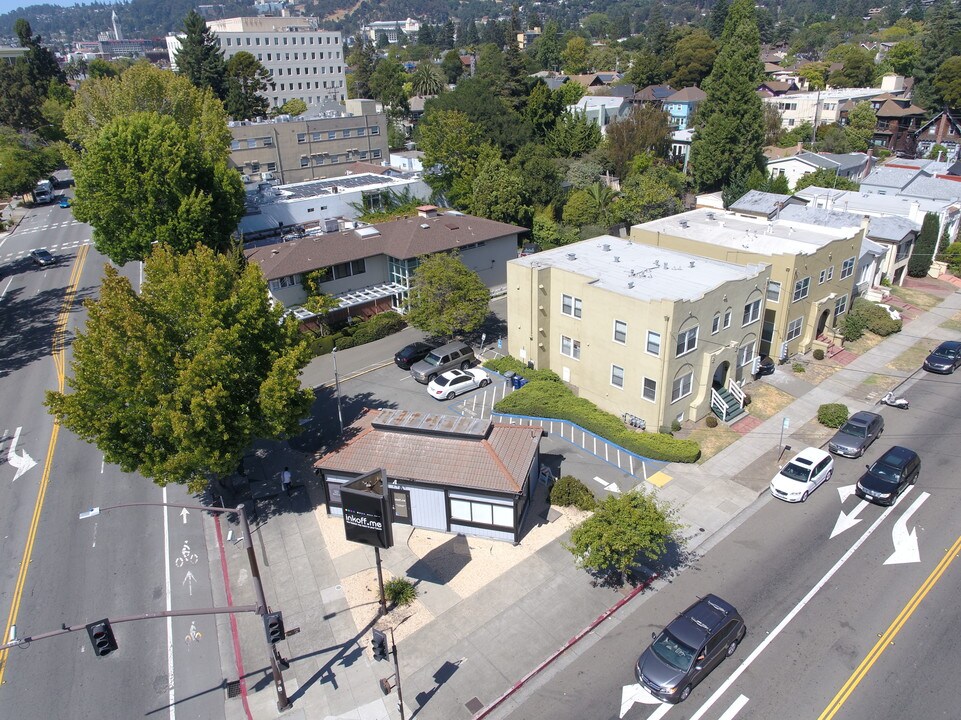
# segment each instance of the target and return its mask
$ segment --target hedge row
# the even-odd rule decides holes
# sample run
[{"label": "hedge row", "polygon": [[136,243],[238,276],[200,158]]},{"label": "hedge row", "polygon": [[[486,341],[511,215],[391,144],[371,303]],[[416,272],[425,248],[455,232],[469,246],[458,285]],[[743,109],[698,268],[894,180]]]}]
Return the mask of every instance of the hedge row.
[{"label": "hedge row", "polygon": [[537,370],[529,368],[526,364],[510,356],[505,356],[492,360],[488,360],[483,363],[484,367],[502,374],[511,371],[520,376],[530,381],[537,380],[545,380],[555,382],[561,382],[561,378],[555,373],[548,369]]},{"label": "hedge row", "polygon": [[862,298],[856,298],[844,319],[841,329],[846,341],[856,341],[862,336],[865,329],[881,337],[885,337],[902,329],[902,321],[892,319],[887,311],[877,305]]},{"label": "hedge row", "polygon": [[693,463],[700,457],[700,448],[694,440],[676,439],[669,435],[654,433],[638,433],[626,427],[619,418],[602,411],[589,401],[575,396],[563,383],[547,379],[536,379],[506,396],[493,407],[496,412],[566,420],[641,456],[671,462]]},{"label": "hedge row", "polygon": [[328,354],[336,347],[341,350],[378,340],[400,331],[404,328],[406,324],[402,315],[393,311],[386,311],[373,316],[367,320],[349,325],[333,334],[313,338],[310,342],[311,351],[314,356]]}]

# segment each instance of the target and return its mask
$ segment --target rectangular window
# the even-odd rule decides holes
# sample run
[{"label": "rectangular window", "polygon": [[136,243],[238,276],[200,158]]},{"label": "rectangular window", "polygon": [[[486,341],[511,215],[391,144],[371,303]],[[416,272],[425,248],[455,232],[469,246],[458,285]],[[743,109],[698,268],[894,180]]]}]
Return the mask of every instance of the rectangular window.
[{"label": "rectangular window", "polygon": [[328,139],[331,140],[336,139],[336,131],[328,131]]},{"label": "rectangular window", "polygon": [[310,160],[308,156],[301,156],[300,161],[300,165],[303,169],[303,167],[308,167],[310,163]]},{"label": "rectangular window", "polygon": [[270,136],[266,136],[261,139],[264,147],[272,147],[273,145],[273,138]]},{"label": "rectangular window", "polygon": [[350,136],[350,129],[344,129],[342,132],[342,137],[345,138],[349,138]]},{"label": "rectangular window", "polygon": [[720,329],[721,321],[721,317],[719,313],[714,316],[712,323],[712,335],[718,333]]},{"label": "rectangular window", "polygon": [[318,142],[322,140],[322,136],[323,136],[322,132],[312,132],[311,137],[312,141]]},{"label": "rectangular window", "polygon": [[561,354],[571,358],[579,360],[580,358],[580,341],[566,336],[561,335]]},{"label": "rectangular window", "polygon": [[774,302],[779,302],[781,287],[781,282],[769,281],[767,291],[767,300]]},{"label": "rectangular window", "polygon": [[267,162],[266,167],[267,171],[272,172],[276,171],[277,167],[276,162]]},{"label": "rectangular window", "polygon": [[657,384],[655,380],[645,377],[643,381],[642,393],[642,397],[647,400],[653,402],[656,400],[656,388]]},{"label": "rectangular window", "polygon": [[356,133],[358,137],[362,137],[366,135],[366,129],[364,128],[356,128]]},{"label": "rectangular window", "polygon": [[833,278],[834,267],[833,265],[828,268],[820,271],[819,276],[819,285],[829,281]]},{"label": "rectangular window", "polygon": [[678,333],[676,347],[676,357],[679,357],[695,350],[697,346],[698,325],[685,331]]},{"label": "rectangular window", "polygon": [[624,388],[624,370],[621,366],[613,365],[611,367],[611,384],[616,387],[620,388]]},{"label": "rectangular window", "polygon": [[790,341],[800,336],[803,322],[803,318],[797,318],[789,322],[787,329],[786,341]]},{"label": "rectangular window", "polygon": [[660,333],[652,331],[648,331],[647,335],[646,352],[658,357],[660,353],[661,339]]},{"label": "rectangular window", "polygon": [[732,311],[730,308],[725,312],[724,319],[723,328],[726,329],[730,327],[732,318]]},{"label": "rectangular window", "polygon": [[465,522],[477,525],[482,525],[507,529],[513,529],[514,521],[514,512],[511,506],[462,499],[458,499],[452,496],[450,500],[450,518],[452,522]]},{"label": "rectangular window", "polygon": [[796,302],[807,297],[808,297],[811,278],[807,277],[800,280],[795,283],[792,302]]},{"label": "rectangular window", "polygon": [[382,153],[380,149],[376,149],[372,151],[372,157],[376,159],[376,158],[380,158]]},{"label": "rectangular window", "polygon": [[741,347],[738,353],[738,366],[742,367],[748,364],[753,360],[755,353],[755,342],[753,341]]},{"label": "rectangular window", "polygon": [[562,314],[573,317],[580,318],[582,317],[582,303],[581,299],[567,295],[562,295]]},{"label": "rectangular window", "polygon": [[855,263],[855,258],[851,256],[851,258],[844,260],[842,264],[840,276],[841,279],[845,279],[853,274]]},{"label": "rectangular window", "polygon": [[307,142],[307,138],[306,133],[298,133],[297,136],[297,142],[302,144],[303,143]]},{"label": "rectangular window", "polygon": [[627,322],[619,320],[614,320],[613,340],[618,343],[622,344],[626,344]]},{"label": "rectangular window", "polygon": [[761,300],[759,298],[745,305],[743,315],[742,326],[746,326],[759,320]]},{"label": "rectangular window", "polygon": [[370,128],[370,134],[373,135],[378,135],[379,133],[379,126],[375,126]]},{"label": "rectangular window", "polygon": [[684,397],[691,394],[692,388],[693,373],[688,373],[674,380],[672,387],[672,398],[671,403],[675,402]]},{"label": "rectangular window", "polygon": [[834,314],[835,319],[840,315],[846,312],[846,306],[848,297],[849,296],[845,295],[836,299],[835,303]]}]

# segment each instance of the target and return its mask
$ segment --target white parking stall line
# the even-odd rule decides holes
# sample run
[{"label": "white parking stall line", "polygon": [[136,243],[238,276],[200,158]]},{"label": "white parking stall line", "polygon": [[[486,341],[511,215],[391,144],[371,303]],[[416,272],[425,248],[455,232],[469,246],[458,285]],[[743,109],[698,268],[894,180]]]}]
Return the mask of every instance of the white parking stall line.
[{"label": "white parking stall line", "polygon": [[744,695],[740,695],[735,701],[719,719],[720,720],[734,720],[737,714],[750,700]]},{"label": "white parking stall line", "polygon": [[659,720],[665,716],[674,706],[674,705],[666,703],[661,703],[649,717],[648,720]]}]

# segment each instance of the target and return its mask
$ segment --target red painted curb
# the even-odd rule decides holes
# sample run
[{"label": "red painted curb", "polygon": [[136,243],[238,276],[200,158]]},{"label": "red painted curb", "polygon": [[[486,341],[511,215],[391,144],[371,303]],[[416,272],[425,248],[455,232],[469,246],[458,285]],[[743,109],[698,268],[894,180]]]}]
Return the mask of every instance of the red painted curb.
[{"label": "red painted curb", "polygon": [[[245,676],[239,640],[239,636],[235,614],[230,614],[229,618],[236,665],[242,701],[248,720],[254,720],[249,707]],[[225,587],[227,606],[233,606],[228,570],[219,515],[215,516],[214,520],[218,545],[220,552],[221,566]]]},{"label": "red painted curb", "polygon": [[646,589],[658,576],[655,572],[645,583],[641,584],[595,619],[592,623],[579,632],[539,665],[531,671],[490,704],[473,716],[472,720],[480,720],[485,717],[542,671],[565,652],[631,600]]}]

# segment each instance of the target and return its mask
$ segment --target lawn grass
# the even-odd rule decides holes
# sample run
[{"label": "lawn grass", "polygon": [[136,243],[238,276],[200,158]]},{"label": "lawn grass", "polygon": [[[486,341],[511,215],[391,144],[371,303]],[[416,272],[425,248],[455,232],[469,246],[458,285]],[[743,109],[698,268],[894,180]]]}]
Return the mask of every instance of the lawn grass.
[{"label": "lawn grass", "polygon": [[749,386],[748,391],[751,397],[751,403],[747,408],[752,416],[761,420],[766,420],[779,412],[796,398],[772,385],[761,382],[756,382]]},{"label": "lawn grass", "polygon": [[888,364],[887,367],[892,369],[906,372],[915,370],[919,368],[925,358],[931,351],[936,343],[929,340],[923,340],[906,350]]},{"label": "lawn grass", "polygon": [[860,339],[855,341],[845,342],[842,349],[857,355],[861,355],[879,344],[884,338],[869,331],[865,331]]},{"label": "lawn grass", "polygon": [[953,316],[940,324],[940,327],[943,328],[955,331],[961,331],[961,312],[958,312]]},{"label": "lawn grass", "polygon": [[703,463],[739,439],[741,435],[727,425],[720,423],[715,428],[709,428],[703,425],[703,420],[689,432],[687,438],[696,441],[700,447],[701,454],[697,462],[699,464]]},{"label": "lawn grass", "polygon": [[909,304],[927,311],[941,303],[943,298],[933,294],[914,289],[898,286],[890,287],[891,294]]}]

